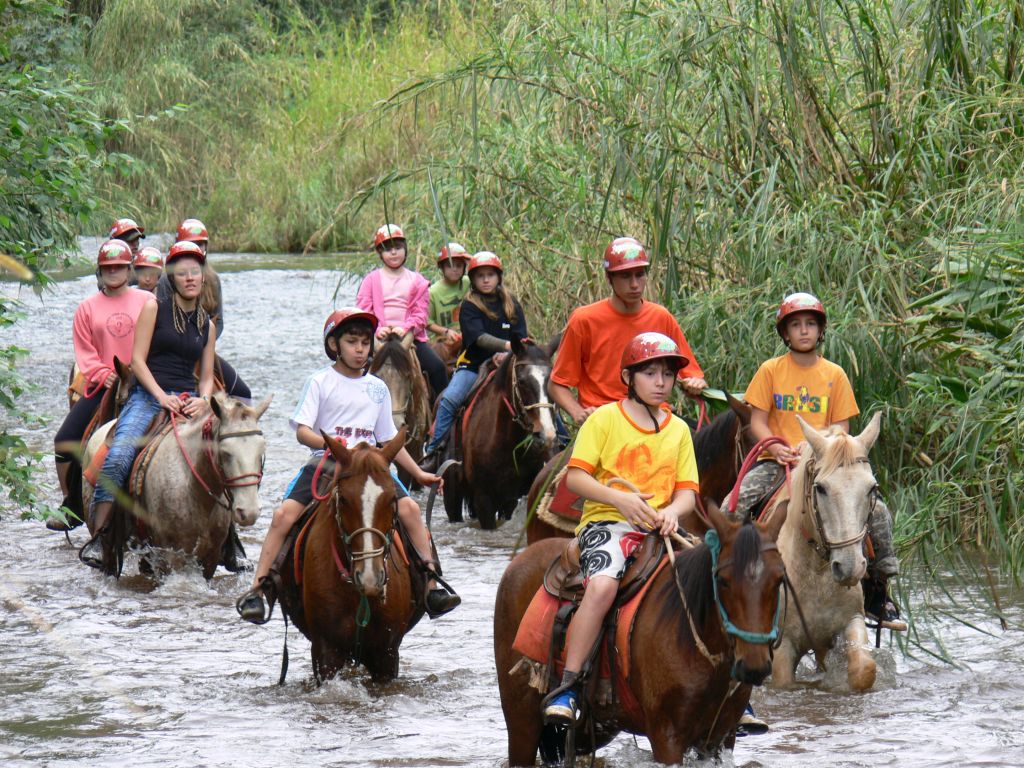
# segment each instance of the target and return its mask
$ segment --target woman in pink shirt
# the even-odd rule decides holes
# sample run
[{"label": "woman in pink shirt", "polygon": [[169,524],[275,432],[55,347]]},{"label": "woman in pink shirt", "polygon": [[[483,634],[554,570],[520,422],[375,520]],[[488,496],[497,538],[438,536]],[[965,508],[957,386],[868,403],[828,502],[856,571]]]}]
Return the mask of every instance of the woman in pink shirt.
[{"label": "woman in pink shirt", "polygon": [[406,238],[401,228],[393,224],[384,224],[375,232],[374,245],[383,265],[367,275],[360,286],[357,296],[357,305],[365,311],[371,312],[381,320],[376,335],[381,341],[391,333],[396,333],[400,336],[412,331],[417,358],[436,396],[446,388],[448,379],[446,366],[429,345],[426,330],[429,302],[429,282],[419,273],[406,268],[407,250]]},{"label": "woman in pink shirt", "polygon": [[[80,303],[74,315],[73,332],[76,363],[86,382],[84,395],[71,409],[55,437],[55,464],[65,507],[79,514],[81,500],[69,499],[68,478],[73,466],[76,472],[81,472],[78,456],[81,440],[106,391],[118,378],[113,366],[115,356],[125,364],[130,363],[136,322],[143,306],[154,299],[153,294],[128,286],[133,253],[130,246],[119,239],[107,240],[100,248],[97,259],[97,274],[101,289]],[[54,518],[46,523],[51,530],[67,530],[82,524],[82,519],[69,518],[67,522]]]}]

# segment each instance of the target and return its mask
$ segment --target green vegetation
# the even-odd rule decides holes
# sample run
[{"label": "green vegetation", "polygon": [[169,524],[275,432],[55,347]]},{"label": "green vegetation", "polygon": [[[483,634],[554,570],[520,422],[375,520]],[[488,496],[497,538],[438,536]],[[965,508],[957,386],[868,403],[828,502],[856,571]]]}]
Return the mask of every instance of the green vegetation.
[{"label": "green vegetation", "polygon": [[781,351],[771,330],[774,307],[789,290],[812,289],[826,301],[831,319],[825,354],[849,370],[865,412],[886,409],[876,463],[908,551],[954,557],[963,544],[977,545],[1019,578],[1024,572],[1021,516],[1022,284],[1020,205],[1024,144],[1020,55],[1024,3],[977,4],[951,0],[733,0],[483,4],[445,0],[428,4],[232,0],[96,0],[82,4],[97,22],[79,56],[99,115],[130,125],[106,147],[134,159],[99,177],[107,202],[99,225],[121,211],[138,215],[151,230],[167,229],[187,214],[207,220],[219,249],[358,251],[381,220],[406,225],[421,266],[448,236],[501,253],[538,330],[556,331],[574,306],[606,293],[597,258],[610,237],[630,232],[649,244],[656,262],[652,287],[680,318],[713,386],[741,391],[760,361]]}]

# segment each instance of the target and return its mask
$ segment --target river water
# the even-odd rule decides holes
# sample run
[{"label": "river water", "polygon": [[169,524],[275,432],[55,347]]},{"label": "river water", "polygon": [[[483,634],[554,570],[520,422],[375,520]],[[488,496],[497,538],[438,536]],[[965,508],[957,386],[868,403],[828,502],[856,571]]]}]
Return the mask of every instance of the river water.
[{"label": "river water", "polygon": [[[434,520],[434,534],[447,575],[464,600],[459,609],[434,623],[425,619],[403,641],[400,678],[380,686],[354,671],[318,688],[312,682],[307,641],[293,629],[287,634],[292,666],[285,686],[277,686],[284,629],[279,616],[262,628],[239,621],[232,604],[249,579],[221,571],[207,584],[197,570],[176,573],[159,585],[139,576],[132,558],[119,582],[79,565],[74,549],[40,523],[22,520],[7,506],[0,522],[0,764],[14,765],[203,766],[502,766],[505,761],[505,732],[493,666],[491,621],[495,589],[517,538],[523,512],[496,532]],[[921,645],[908,654],[886,641],[876,655],[881,669],[875,690],[862,696],[845,692],[842,669],[819,677],[807,667],[796,690],[755,690],[753,703],[773,728],[766,736],[742,738],[725,766],[1024,766],[1024,656],[1021,652],[1022,593],[1001,587],[1000,595],[1012,628],[1004,632],[983,603],[953,609],[943,590],[915,591],[906,596],[918,617]],[[353,303],[355,284],[298,257],[270,259],[244,256],[213,256],[223,275],[226,327],[217,349],[244,376],[258,399],[273,392],[275,400],[262,421],[268,444],[260,520],[241,535],[250,557],[256,558],[273,508],[306,454],[286,425],[305,375],[325,363],[319,333],[332,307]],[[25,409],[50,420],[44,426],[3,422],[45,452],[66,409],[63,385],[72,357],[70,326],[75,305],[96,287],[92,276],[62,281],[40,299],[10,284],[0,284],[4,296],[21,295],[26,317],[1,339],[30,350],[20,369],[40,386],[22,401]],[[646,740],[622,736],[599,754],[599,766],[652,766]],[[51,461],[47,462],[48,502],[58,503]],[[71,535],[77,545],[85,540],[80,529]],[[945,663],[922,648],[957,662]]]}]

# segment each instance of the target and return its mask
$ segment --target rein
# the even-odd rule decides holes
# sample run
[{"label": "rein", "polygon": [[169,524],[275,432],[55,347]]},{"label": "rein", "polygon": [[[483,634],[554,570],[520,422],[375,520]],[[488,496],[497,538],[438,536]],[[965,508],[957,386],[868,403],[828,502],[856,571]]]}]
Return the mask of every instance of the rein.
[{"label": "rein", "polygon": [[[202,451],[207,457],[215,476],[221,487],[220,493],[214,493],[210,486],[200,475],[193,460],[186,448],[179,430],[177,413],[170,411],[170,419],[173,432],[181,453],[192,475],[215,503],[229,510],[233,501],[233,489],[242,487],[259,486],[262,480],[263,471],[244,473],[231,477],[224,475],[214,454],[214,444],[226,439],[259,435],[263,434],[260,429],[243,430],[229,433],[220,432],[215,438],[213,432],[213,413],[209,416],[202,426]],[[226,504],[222,499],[226,499]]]},{"label": "rein", "polygon": [[[738,503],[742,481],[746,475],[757,461],[758,457],[770,446],[776,444],[789,447],[788,443],[782,438],[775,436],[771,436],[758,442],[747,454],[739,470],[736,481],[729,495],[726,506],[726,510],[730,515],[735,514]],[[787,490],[791,484],[791,467],[786,463],[785,468]],[[737,451],[742,450],[738,432],[737,441]]]},{"label": "rein", "polygon": [[[724,628],[728,634],[752,644],[766,644],[773,643],[779,638],[779,627],[782,608],[782,600],[778,600],[771,631],[766,633],[752,632],[740,629],[729,619],[727,612],[720,598],[717,578],[712,579],[714,596]],[[712,572],[715,578],[727,566],[731,564],[731,558],[719,562],[719,555],[721,551],[721,544],[718,532],[713,529],[706,532],[705,541],[711,553],[712,561]],[[761,543],[760,552],[778,550],[777,544],[773,542]]]},{"label": "rein", "polygon": [[529,404],[524,404],[515,372],[515,368],[537,364],[519,363],[513,360],[510,367],[512,372],[510,389],[512,399],[511,403],[506,395],[502,392],[502,399],[512,416],[514,422],[527,432],[533,433],[533,426],[529,419],[529,411],[540,409],[554,409],[556,404],[549,402],[540,402]]}]

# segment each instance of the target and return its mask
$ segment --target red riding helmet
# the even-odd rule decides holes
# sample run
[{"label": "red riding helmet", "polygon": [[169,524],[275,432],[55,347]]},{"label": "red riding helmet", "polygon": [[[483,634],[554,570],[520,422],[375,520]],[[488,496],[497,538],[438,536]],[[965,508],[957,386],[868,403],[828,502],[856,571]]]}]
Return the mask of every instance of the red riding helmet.
[{"label": "red riding helmet", "polygon": [[677,361],[678,365],[677,370],[686,366],[689,361],[679,350],[678,346],[674,340],[663,334],[655,332],[645,332],[634,337],[624,349],[621,361],[621,369],[629,369],[656,359],[668,359]]},{"label": "red riding helmet", "polygon": [[820,323],[823,332],[827,323],[827,316],[823,305],[819,299],[810,293],[802,292],[796,292],[785,297],[779,307],[776,314],[776,329],[779,336],[783,336],[782,329],[786,319],[794,314],[801,312],[810,312],[816,315]]},{"label": "red riding helmet", "polygon": [[209,239],[208,232],[204,224],[199,219],[190,218],[182,221],[177,230],[177,242],[201,242],[206,243]]},{"label": "red riding helmet", "polygon": [[205,264],[206,256],[201,248],[194,242],[185,241],[181,242],[176,242],[171,248],[167,257],[166,262],[168,266],[177,259],[186,257],[196,259],[201,264]]},{"label": "red riding helmet", "polygon": [[466,261],[470,260],[470,255],[461,244],[454,242],[450,242],[441,248],[437,258],[437,264],[442,265],[445,261],[459,259]]},{"label": "red riding helmet", "polygon": [[399,226],[394,224],[386,223],[377,229],[374,235],[373,241],[373,245],[375,249],[385,242],[392,240],[406,240],[403,230]]},{"label": "red riding helmet", "polygon": [[472,273],[473,270],[482,267],[491,267],[497,270],[502,275],[503,269],[502,263],[498,256],[492,252],[488,251],[481,251],[473,255],[469,260],[468,273]]},{"label": "red riding helmet", "polygon": [[97,267],[110,266],[127,266],[132,264],[132,252],[130,246],[126,243],[119,239],[111,239],[101,244],[97,258]]},{"label": "red riding helmet", "polygon": [[140,249],[133,259],[132,264],[135,268],[142,267],[153,267],[162,269],[164,265],[164,260],[158,248],[151,246],[147,246]]},{"label": "red riding helmet", "polygon": [[642,244],[637,240],[631,237],[620,237],[612,241],[606,248],[603,262],[606,273],[615,272],[650,266],[646,252]]},{"label": "red riding helmet", "polygon": [[110,230],[108,236],[109,239],[118,239],[122,240],[135,239],[130,235],[134,231],[138,232],[138,237],[144,237],[144,228],[139,225],[133,220],[129,218],[120,218],[115,221]]},{"label": "red riding helmet", "polygon": [[373,313],[354,307],[346,307],[333,311],[324,324],[323,337],[325,352],[332,361],[336,360],[336,356],[330,349],[327,342],[332,335],[339,332],[342,326],[351,321],[362,319],[369,321],[371,328],[371,332],[376,332],[378,325],[378,319]]}]

